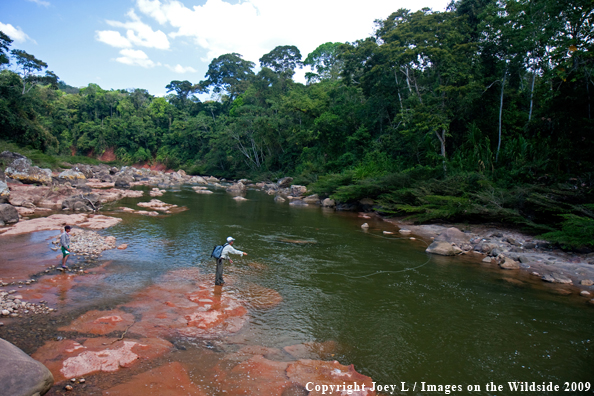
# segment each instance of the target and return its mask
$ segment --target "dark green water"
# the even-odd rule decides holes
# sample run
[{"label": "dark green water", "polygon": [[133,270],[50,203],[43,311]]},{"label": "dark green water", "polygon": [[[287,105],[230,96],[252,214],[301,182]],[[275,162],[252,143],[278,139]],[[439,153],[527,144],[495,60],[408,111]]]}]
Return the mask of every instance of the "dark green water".
[{"label": "dark green water", "polygon": [[[273,197],[256,191],[249,191],[245,202],[237,202],[221,190],[209,195],[198,195],[188,188],[159,197],[162,201],[188,207],[189,211],[163,218],[132,216],[106,232],[131,246],[126,251],[105,252],[105,259],[115,259],[113,266],[120,269],[109,279],[112,295],[126,294],[143,287],[168,270],[194,266],[214,275],[214,260],[208,258],[213,246],[222,243],[229,234],[236,239],[235,247],[249,253],[248,257],[235,260],[234,268],[247,280],[276,290],[284,297],[280,306],[267,310],[253,310],[248,327],[242,330],[250,344],[279,347],[312,341],[335,341],[338,345],[337,360],[344,364],[354,364],[356,369],[380,384],[414,383],[480,385],[483,392],[486,382],[505,384],[509,381],[550,382],[561,385],[566,382],[594,381],[594,310],[576,298],[555,295],[538,284],[506,282],[507,272],[473,262],[426,255],[424,242],[382,235],[382,230],[395,230],[387,223],[359,218],[354,213],[337,213],[316,207],[299,208],[273,202]],[[268,269],[256,270],[246,265],[254,261],[266,265]],[[282,239],[316,242],[308,244],[282,243]],[[370,232],[363,232],[359,226],[365,221],[371,224]],[[139,199],[117,203],[133,207]]]}]

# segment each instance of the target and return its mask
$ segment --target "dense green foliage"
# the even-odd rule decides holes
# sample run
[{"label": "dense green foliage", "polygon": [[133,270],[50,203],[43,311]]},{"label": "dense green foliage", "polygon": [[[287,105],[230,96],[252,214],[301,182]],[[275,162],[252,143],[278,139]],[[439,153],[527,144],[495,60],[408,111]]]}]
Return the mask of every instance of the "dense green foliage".
[{"label": "dense green foliage", "polygon": [[[366,197],[377,199],[385,213],[411,215],[419,221],[498,221],[514,223],[541,232],[577,227],[575,215],[587,222],[593,218],[586,205],[593,202],[594,153],[592,107],[594,59],[594,14],[592,0],[561,2],[550,0],[459,0],[445,12],[399,10],[376,24],[375,35],[350,43],[323,43],[304,60],[295,46],[279,46],[260,58],[260,71],[236,53],[222,55],[211,62],[204,82],[171,81],[166,98],[154,97],[144,90],[104,90],[93,83],[79,90],[51,79],[53,74],[38,75],[48,66],[27,53],[12,50],[18,73],[5,69],[0,72],[0,138],[31,146],[50,154],[98,155],[111,148],[123,162],[157,161],[195,173],[263,179],[292,175],[318,193],[348,202]],[[292,80],[296,67],[311,66],[307,86]],[[0,63],[7,59],[10,39],[0,34]],[[216,100],[201,102],[194,94],[212,92]]]}]

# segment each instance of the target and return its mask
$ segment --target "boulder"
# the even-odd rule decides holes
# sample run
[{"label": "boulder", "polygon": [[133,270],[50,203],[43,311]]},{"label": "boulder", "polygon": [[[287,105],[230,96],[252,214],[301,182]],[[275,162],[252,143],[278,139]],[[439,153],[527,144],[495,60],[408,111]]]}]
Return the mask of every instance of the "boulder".
[{"label": "boulder", "polygon": [[581,285],[586,286],[590,286],[594,285],[594,281],[593,281],[589,279],[583,279],[580,283]]},{"label": "boulder", "polygon": [[325,207],[335,207],[336,205],[335,201],[333,199],[327,198],[322,201],[322,206]]},{"label": "boulder", "polygon": [[84,180],[86,179],[85,175],[81,172],[79,172],[71,169],[61,172],[58,176],[58,178],[64,180],[73,181]]},{"label": "boulder", "polygon": [[117,188],[130,188],[132,182],[134,182],[134,177],[130,175],[119,175],[115,180],[114,186]]},{"label": "boulder", "polygon": [[507,257],[504,257],[503,261],[499,264],[500,268],[509,270],[518,269],[520,268],[520,264],[516,261],[511,258]]},{"label": "boulder", "polygon": [[290,206],[307,206],[309,205],[305,202],[301,200],[295,200],[289,203]]},{"label": "boulder", "polygon": [[9,199],[10,193],[10,191],[7,185],[4,181],[0,181],[0,204],[3,203],[7,203]]},{"label": "boulder", "polygon": [[226,189],[226,191],[230,193],[237,194],[244,193],[247,189],[247,188],[242,182],[238,182],[238,183],[233,184]]},{"label": "boulder", "polygon": [[363,223],[360,227],[363,229],[368,229],[369,227],[368,223]]},{"label": "boulder", "polygon": [[291,195],[294,196],[300,196],[304,195],[307,191],[307,189],[305,186],[299,185],[291,185],[290,190],[291,188]]},{"label": "boulder", "polygon": [[286,177],[279,180],[278,181],[276,185],[279,188],[285,188],[290,187],[292,182],[293,182],[293,178],[291,177]]},{"label": "boulder", "polygon": [[191,183],[204,184],[208,184],[208,183],[203,177],[199,176],[192,176],[189,181]]},{"label": "boulder", "polygon": [[458,229],[454,227],[450,227],[436,237],[434,241],[437,242],[445,242],[454,243],[460,245],[464,243],[468,243],[471,239],[470,236],[464,233]]},{"label": "boulder", "polygon": [[62,210],[69,211],[95,212],[100,206],[100,199],[99,195],[92,193],[85,194],[75,195],[63,200],[62,203]]},{"label": "boulder", "polygon": [[21,350],[12,344],[0,338],[0,387],[2,394],[6,395],[19,396],[42,395],[48,392],[54,382],[54,378],[50,370],[41,363],[33,359]]},{"label": "boulder", "polygon": [[72,170],[83,174],[87,180],[88,179],[93,178],[94,174],[92,166],[83,164],[75,164],[72,168]]},{"label": "boulder", "polygon": [[15,207],[9,204],[0,204],[0,221],[4,223],[4,224],[17,223],[19,220],[19,216],[18,212]]},{"label": "boulder", "polygon": [[448,256],[453,256],[461,253],[463,251],[455,245],[454,247],[451,243],[442,241],[434,241],[426,250],[427,253],[435,254],[439,255]]},{"label": "boulder", "polygon": [[10,166],[5,169],[6,176],[26,184],[32,184],[36,183],[43,184],[51,184],[52,180],[52,174],[50,169],[43,169],[36,166],[31,166],[31,161],[24,157],[23,158],[19,158],[13,161]]},{"label": "boulder", "polygon": [[285,202],[285,200],[282,196],[278,195],[276,197],[275,195],[274,201],[280,203]]},{"label": "boulder", "polygon": [[24,159],[30,162],[28,163],[31,164],[31,161],[27,159],[28,158],[18,153],[11,152],[7,151],[3,151],[5,152],[0,153],[0,163],[6,164],[7,165],[18,159]]},{"label": "boulder", "polygon": [[319,197],[317,194],[313,194],[313,195],[308,196],[303,199],[303,201],[309,204],[309,203],[313,204],[317,204],[319,201]]}]

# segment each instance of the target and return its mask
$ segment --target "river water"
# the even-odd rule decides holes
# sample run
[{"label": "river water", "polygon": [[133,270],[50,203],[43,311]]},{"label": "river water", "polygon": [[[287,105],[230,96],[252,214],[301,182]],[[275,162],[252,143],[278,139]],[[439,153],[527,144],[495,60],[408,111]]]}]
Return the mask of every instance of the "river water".
[{"label": "river water", "polygon": [[[214,277],[214,259],[208,258],[214,245],[223,243],[227,235],[236,238],[235,247],[249,254],[225,267],[225,274],[278,291],[284,300],[272,309],[250,308],[250,320],[229,342],[278,348],[308,342],[333,343],[333,358],[346,365],[354,364],[356,370],[380,384],[450,384],[463,385],[465,391],[457,394],[509,394],[484,391],[487,383],[506,384],[510,381],[563,384],[574,382],[594,381],[594,310],[576,298],[555,294],[555,289],[525,276],[518,277],[478,260],[430,256],[425,253],[426,242],[396,235],[384,235],[382,230],[396,231],[395,227],[380,220],[359,218],[357,213],[342,213],[317,207],[295,207],[274,202],[272,197],[258,191],[247,191],[247,201],[238,202],[220,189],[209,195],[200,195],[185,187],[178,191],[168,191],[160,200],[187,207],[185,212],[157,218],[119,213],[125,221],[103,232],[130,246],[124,251],[106,251],[101,260],[109,261],[107,287],[100,290],[89,287],[80,289],[78,315],[85,306],[108,309],[125,302],[129,295],[150,285],[172,270],[195,268]],[[203,350],[187,342],[180,360],[188,361]],[[120,201],[115,206],[133,206],[143,198]],[[466,385],[481,386],[481,392],[466,392]],[[370,231],[362,231],[360,224],[370,223]],[[404,394],[426,394],[417,392],[400,392]]]}]

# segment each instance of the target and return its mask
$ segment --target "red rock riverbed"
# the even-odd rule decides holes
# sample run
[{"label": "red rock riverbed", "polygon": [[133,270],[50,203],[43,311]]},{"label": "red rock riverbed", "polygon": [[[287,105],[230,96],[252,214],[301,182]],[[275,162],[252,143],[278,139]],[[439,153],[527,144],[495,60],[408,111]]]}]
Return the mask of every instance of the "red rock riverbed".
[{"label": "red rock riverbed", "polygon": [[[318,395],[322,392],[307,392],[314,384],[371,386],[371,379],[357,372],[353,366],[343,365],[333,359],[336,343],[288,345],[281,349],[245,344],[250,337],[241,333],[250,319],[252,310],[269,310],[283,303],[283,297],[276,291],[241,279],[241,271],[230,268],[223,288],[214,286],[211,275],[202,274],[194,268],[169,271],[152,284],[133,292],[127,300],[108,309],[78,309],[84,307],[85,289],[109,289],[108,277],[115,271],[109,261],[99,266],[75,272],[41,274],[38,280],[17,290],[23,299],[29,301],[43,301],[58,310],[41,316],[57,319],[62,325],[54,329],[56,337],[48,337],[30,353],[50,369],[56,382],[48,395],[61,395],[66,392],[73,395],[277,395]],[[13,241],[10,247],[14,277],[30,276],[31,271],[41,271],[52,259],[56,262],[55,253],[48,253],[48,240],[56,235],[43,234],[44,238],[32,239],[28,251],[40,256],[40,262],[34,265],[23,265],[24,255],[17,252],[23,241]],[[368,389],[351,394],[358,395],[376,395]]]}]

